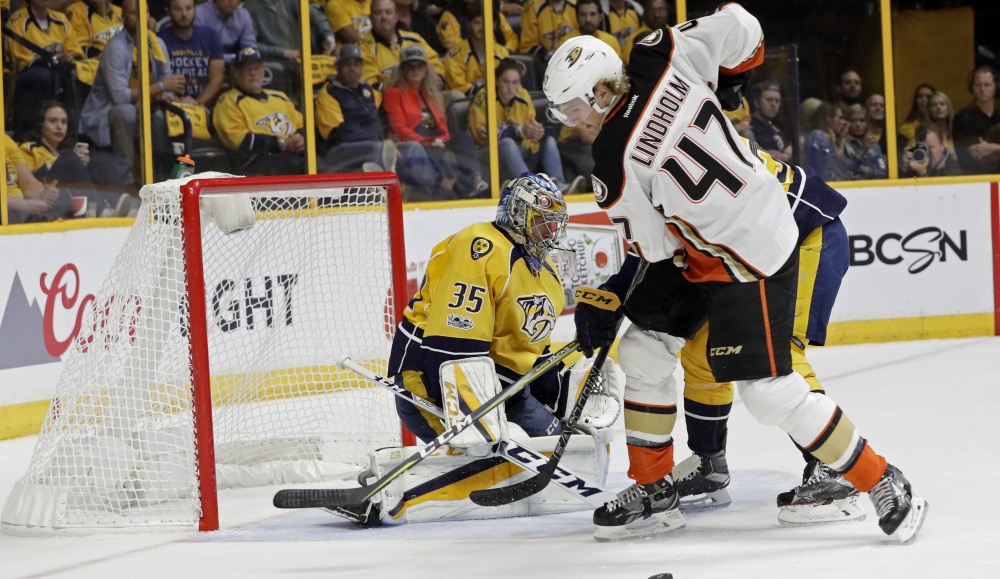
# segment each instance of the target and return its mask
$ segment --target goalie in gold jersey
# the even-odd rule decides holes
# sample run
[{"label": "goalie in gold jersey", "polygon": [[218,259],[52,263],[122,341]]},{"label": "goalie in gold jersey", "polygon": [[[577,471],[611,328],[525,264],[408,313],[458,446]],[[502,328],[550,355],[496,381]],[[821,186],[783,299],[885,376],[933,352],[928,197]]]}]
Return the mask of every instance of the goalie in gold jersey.
[{"label": "goalie in gold jersey", "polygon": [[[501,195],[495,221],[471,225],[435,245],[418,292],[412,298],[396,331],[387,375],[412,393],[443,408],[447,425],[454,424],[452,415],[459,406],[467,413],[517,380],[550,355],[551,334],[564,304],[564,290],[549,254],[564,236],[567,214],[565,200],[549,177],[528,172],[513,180]],[[510,483],[529,474],[494,453],[491,443],[504,439],[528,440],[537,453],[550,450],[573,406],[572,388],[578,388],[587,363],[585,358],[565,370],[554,368],[506,401],[502,411],[491,414],[457,436],[447,446],[410,469],[373,500],[381,507],[362,506],[363,522],[342,512],[336,513],[370,525],[374,523],[373,511],[386,524],[552,513],[589,508],[555,489],[503,507],[480,507],[467,499],[472,491]],[[614,369],[607,368],[603,392],[589,399],[578,425],[594,437],[576,437],[561,464],[602,484],[607,472],[607,431],[619,414]],[[405,426],[423,441],[431,441],[446,429],[441,418],[397,397],[397,411]],[[477,361],[491,367],[484,380],[459,382],[458,399],[452,405],[453,382],[464,370],[448,375],[448,368]],[[362,473],[362,481],[390,470],[399,459],[419,448],[379,450],[373,456],[370,474]],[[449,396],[442,395],[443,383]]]}]

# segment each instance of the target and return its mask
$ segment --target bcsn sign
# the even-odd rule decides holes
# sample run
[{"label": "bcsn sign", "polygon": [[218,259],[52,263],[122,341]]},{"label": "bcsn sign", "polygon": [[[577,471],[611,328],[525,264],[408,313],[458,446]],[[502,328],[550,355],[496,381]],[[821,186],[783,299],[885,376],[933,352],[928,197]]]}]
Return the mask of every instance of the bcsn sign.
[{"label": "bcsn sign", "polygon": [[950,251],[959,261],[968,261],[967,231],[963,229],[959,231],[956,242],[955,236],[949,234],[938,227],[924,227],[905,235],[892,232],[880,236],[876,241],[868,235],[849,235],[851,250],[850,267],[872,265],[876,260],[887,265],[894,265],[907,261],[907,271],[913,275],[928,269],[935,260],[942,262],[946,262]]}]

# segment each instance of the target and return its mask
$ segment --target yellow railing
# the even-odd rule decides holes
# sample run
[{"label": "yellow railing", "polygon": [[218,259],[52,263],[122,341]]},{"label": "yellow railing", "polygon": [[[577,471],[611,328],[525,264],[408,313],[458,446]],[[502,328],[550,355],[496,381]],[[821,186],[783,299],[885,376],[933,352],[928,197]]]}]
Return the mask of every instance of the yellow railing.
[{"label": "yellow railing", "polygon": [[[489,165],[494,199],[486,199],[438,202],[406,203],[403,208],[436,208],[493,205],[499,189],[495,110],[496,88],[492,71],[494,64],[492,42],[486,43],[488,69],[486,81],[489,128]],[[308,0],[299,0],[302,19],[301,36],[308,41],[302,43],[303,114],[305,122],[307,162],[308,174],[315,174],[317,170],[314,111],[311,105],[314,87],[311,81],[312,61],[310,38]],[[891,0],[880,0],[880,23],[886,108],[886,127],[896,127],[896,101],[894,77]],[[974,183],[1000,181],[1000,175],[986,175],[928,178],[898,178],[897,162],[889,162],[889,179],[830,183],[837,188],[847,188],[931,184]],[[90,219],[76,220],[72,223],[21,225],[8,225],[6,189],[6,179],[0,179],[0,234],[52,231],[62,231],[70,229],[127,225],[131,221],[123,219],[111,220],[104,219],[100,225],[85,225]],[[140,52],[140,77],[142,118],[150,118],[149,83],[144,80],[149,78],[149,51],[147,22],[145,18],[139,18]],[[149,123],[143,123],[141,136],[142,154],[145,182],[151,182],[153,172],[151,133]],[[891,160],[898,159],[898,146],[895,130],[888,130],[886,157]],[[687,0],[675,0],[677,22],[687,20]],[[493,11],[484,10],[484,27],[488,31],[493,29]],[[138,0],[140,14],[147,14],[147,0]],[[575,201],[592,200],[589,195],[576,195],[569,199]],[[4,131],[4,115],[0,115],[0,132]],[[3,102],[3,87],[0,85],[0,102]]]}]

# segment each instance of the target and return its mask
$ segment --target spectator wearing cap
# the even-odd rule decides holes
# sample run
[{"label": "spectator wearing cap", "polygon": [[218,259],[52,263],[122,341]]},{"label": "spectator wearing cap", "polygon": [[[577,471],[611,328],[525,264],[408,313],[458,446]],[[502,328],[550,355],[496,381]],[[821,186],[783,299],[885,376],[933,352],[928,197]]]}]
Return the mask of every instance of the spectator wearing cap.
[{"label": "spectator wearing cap", "polygon": [[413,32],[407,31],[399,24],[396,14],[396,7],[393,0],[371,0],[371,17],[372,29],[362,37],[361,46],[364,59],[363,80],[376,88],[381,88],[400,63],[400,55],[403,48],[410,46],[420,46],[426,55],[426,59],[439,78],[444,79],[445,70],[438,54],[432,50],[424,38]]},{"label": "spectator wearing cap", "polygon": [[623,48],[622,52],[623,62],[628,63],[630,54],[635,43],[641,40],[654,30],[666,27],[670,16],[670,9],[665,0],[646,0],[644,4],[644,9],[642,13],[642,24],[628,39]]},{"label": "spectator wearing cap", "polygon": [[345,44],[340,46],[336,54],[337,75],[330,77],[315,100],[316,124],[319,137],[322,171],[327,173],[350,172],[360,172],[367,163],[381,163],[383,168],[391,171],[395,169],[396,148],[393,140],[382,141],[383,129],[378,110],[382,102],[382,94],[361,79],[363,60],[359,46],[352,44]]},{"label": "spectator wearing cap", "polygon": [[[443,100],[439,88],[440,82],[434,69],[429,66],[425,49],[418,45],[408,45],[401,50],[400,62],[389,79],[383,106],[390,122],[391,132],[404,162],[401,173],[403,180],[414,185],[410,200],[431,200],[483,196],[488,192],[488,185],[482,176],[471,135],[464,133],[453,141],[445,121]],[[460,160],[456,156],[454,150],[460,154]]]},{"label": "spectator wearing cap", "polygon": [[[450,88],[471,96],[474,91],[485,84],[483,66],[486,56],[486,33],[484,23],[484,15],[477,7],[469,11],[467,24],[469,32],[469,37],[461,41],[458,46],[451,50],[445,60],[446,77],[447,83]],[[510,56],[507,48],[494,40],[494,64],[498,65],[501,60]]]},{"label": "spectator wearing cap", "polygon": [[775,122],[780,111],[782,100],[780,85],[773,81],[762,81],[756,85],[753,96],[754,112],[751,121],[751,127],[757,143],[774,158],[785,163],[790,163],[793,150],[791,142]]},{"label": "spectator wearing cap", "polygon": [[[100,151],[91,151],[91,162],[102,168],[95,174],[107,178],[106,182],[122,185],[130,184],[134,169],[137,149],[139,88],[138,89],[139,67],[133,60],[138,38],[138,17],[137,0],[123,0],[122,11],[125,33],[119,33],[110,40],[101,54],[95,80],[81,113],[79,132],[87,136]],[[165,45],[150,31],[150,75],[149,94],[152,99],[170,99],[185,89],[186,81],[182,75],[172,73]],[[165,124],[152,123],[154,151],[167,151],[170,147]],[[100,154],[110,148],[113,159]]]},{"label": "spectator wearing cap", "polygon": [[241,0],[210,0],[197,6],[195,24],[201,26],[206,26],[212,29],[221,41],[226,64],[232,64],[237,53],[244,48],[251,47],[256,49],[258,45],[252,19],[248,11],[241,4]]},{"label": "spectator wearing cap", "polygon": [[232,152],[235,163],[241,173],[248,175],[286,175],[305,173],[305,140],[302,134],[303,116],[284,93],[263,88],[265,66],[257,48],[245,47],[234,58],[233,78],[236,86],[219,97],[213,115],[213,123],[224,146]]},{"label": "spectator wearing cap", "polygon": [[[259,50],[263,57],[268,60],[283,60],[291,62],[301,61],[301,49],[300,4],[298,0],[244,0],[243,6],[251,16]],[[324,55],[332,54],[335,44],[335,36],[328,20],[317,5],[309,4],[309,20],[311,33],[310,46],[317,48]]]},{"label": "spectator wearing cap", "polygon": [[186,83],[183,89],[178,95],[180,100],[210,109],[221,90],[225,73],[225,65],[222,46],[220,41],[211,28],[195,24],[195,7],[194,0],[170,0],[169,5],[170,26],[160,30],[160,36],[167,48],[172,71],[185,77]]}]

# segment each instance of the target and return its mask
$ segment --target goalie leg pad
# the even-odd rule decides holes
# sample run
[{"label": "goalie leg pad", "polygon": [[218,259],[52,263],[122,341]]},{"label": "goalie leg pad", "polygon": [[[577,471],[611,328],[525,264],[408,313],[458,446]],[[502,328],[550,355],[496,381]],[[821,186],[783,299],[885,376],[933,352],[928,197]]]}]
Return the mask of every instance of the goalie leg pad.
[{"label": "goalie leg pad", "polygon": [[[465,448],[442,447],[402,474],[372,499],[378,503],[380,521],[386,525],[397,525],[412,522],[506,518],[593,510],[593,505],[554,484],[525,500],[497,507],[478,506],[468,498],[471,491],[509,485],[525,480],[534,474],[498,456],[479,458],[471,456]],[[573,435],[567,447],[561,464],[584,478],[587,489],[603,485],[606,479],[608,463],[608,439],[583,435]],[[411,455],[420,451],[418,447],[380,449],[370,455],[370,466],[373,477],[381,477]],[[530,438],[513,433],[520,430],[516,425],[510,425],[511,434],[538,453],[551,453],[558,440],[558,436]]]},{"label": "goalie leg pad", "polygon": [[[500,383],[496,373],[493,360],[488,357],[475,357],[443,363],[439,368],[446,427],[453,426],[475,411],[485,402],[500,392]],[[450,446],[475,448],[474,454],[482,456],[489,453],[488,445],[507,438],[507,419],[503,406],[499,406],[451,439]]]}]

